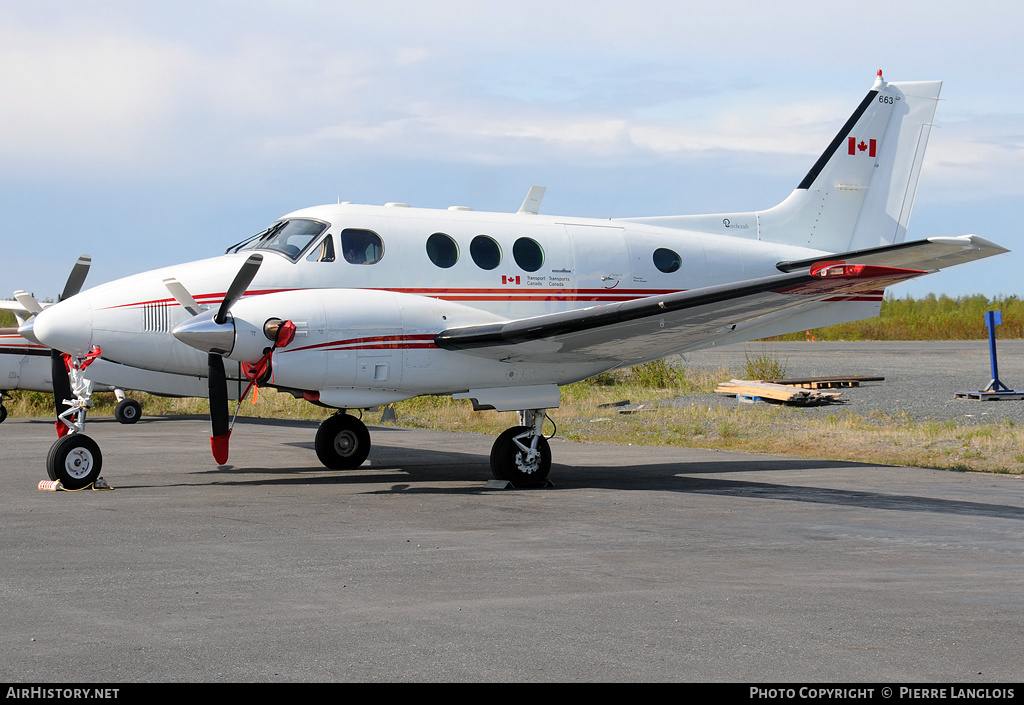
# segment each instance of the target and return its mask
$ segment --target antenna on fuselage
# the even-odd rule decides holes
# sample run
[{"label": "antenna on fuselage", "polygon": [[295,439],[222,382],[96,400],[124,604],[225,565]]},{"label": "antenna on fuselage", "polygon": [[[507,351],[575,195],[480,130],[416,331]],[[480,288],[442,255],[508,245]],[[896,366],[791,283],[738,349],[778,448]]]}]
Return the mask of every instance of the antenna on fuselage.
[{"label": "antenna on fuselage", "polygon": [[525,199],[517,213],[520,214],[527,213],[536,215],[539,214],[540,205],[546,191],[546,187],[540,186],[532,186],[529,191]]}]

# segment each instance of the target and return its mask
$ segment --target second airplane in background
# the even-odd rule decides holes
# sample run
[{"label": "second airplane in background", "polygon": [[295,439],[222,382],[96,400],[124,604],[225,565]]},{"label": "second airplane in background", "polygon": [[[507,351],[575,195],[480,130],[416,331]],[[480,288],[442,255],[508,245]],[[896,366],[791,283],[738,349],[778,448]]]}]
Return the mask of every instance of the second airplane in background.
[{"label": "second airplane in background", "polygon": [[[53,394],[58,415],[67,410],[66,401],[75,395],[64,355],[35,341],[22,337],[15,328],[0,328],[0,424],[7,418],[7,410],[3,403],[4,396],[13,391],[32,391]],[[126,396],[126,390],[142,391],[159,396],[184,397],[205,397],[209,391],[206,381],[198,376],[175,375],[121,365],[97,356],[90,360],[87,373],[80,376],[79,385],[84,409],[89,407],[89,398],[93,392],[113,392],[117,400],[115,419],[124,424],[135,424],[141,417],[142,407],[139,402]],[[26,291],[14,291],[15,301],[0,300],[0,310],[11,311],[21,327],[47,307]],[[91,257],[82,254],[76,262],[61,294],[61,300],[69,298],[81,289],[91,265]],[[73,420],[70,425],[57,421],[58,435],[75,426]],[[242,390],[236,385],[228,387],[235,397]]]}]

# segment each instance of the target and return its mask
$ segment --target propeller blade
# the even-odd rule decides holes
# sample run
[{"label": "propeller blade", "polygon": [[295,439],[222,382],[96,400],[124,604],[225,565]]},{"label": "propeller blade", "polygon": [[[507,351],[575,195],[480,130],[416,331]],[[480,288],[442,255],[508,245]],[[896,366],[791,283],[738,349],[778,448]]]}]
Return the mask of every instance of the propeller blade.
[{"label": "propeller blade", "polygon": [[244,293],[255,277],[260,267],[263,258],[261,254],[255,253],[249,256],[238,272],[228,288],[220,307],[214,318],[215,322],[219,324],[225,323],[230,309]]},{"label": "propeller blade", "polygon": [[63,301],[78,293],[82,288],[91,265],[91,256],[87,255],[81,255],[74,266],[63,291],[58,300]]},{"label": "propeller blade", "polygon": [[201,311],[198,303],[186,288],[175,278],[171,277],[163,280],[163,284],[180,305],[193,316],[198,315]]},{"label": "propeller blade", "polygon": [[211,352],[208,356],[209,374],[208,378],[210,410],[212,428],[211,447],[215,461],[220,465],[226,465],[228,457],[230,429],[227,384],[226,376],[222,356]]},{"label": "propeller blade", "polygon": [[22,307],[31,314],[36,314],[41,312],[43,308],[35,298],[30,294],[22,290],[18,290],[13,294],[15,298]]},{"label": "propeller blade", "polygon": [[[67,369],[62,353],[51,348],[51,375],[56,417],[71,408],[63,401],[72,397],[72,391]],[[57,433],[61,438],[67,431],[67,427],[58,418],[57,423]]]}]

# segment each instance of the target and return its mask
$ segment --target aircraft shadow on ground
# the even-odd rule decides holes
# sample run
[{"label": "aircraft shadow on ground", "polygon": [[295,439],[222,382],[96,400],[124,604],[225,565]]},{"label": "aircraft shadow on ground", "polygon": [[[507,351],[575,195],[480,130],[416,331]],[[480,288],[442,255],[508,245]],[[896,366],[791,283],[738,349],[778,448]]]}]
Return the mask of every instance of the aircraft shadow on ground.
[{"label": "aircraft shadow on ground", "polygon": [[[634,466],[572,466],[557,464],[552,465],[550,491],[577,489],[604,489],[622,491],[659,491],[800,502],[899,511],[1024,520],[1024,507],[872,491],[843,490],[802,485],[709,477],[703,475],[734,473],[770,473],[780,471],[840,470],[875,466],[857,463],[775,458],[713,461],[645,462],[638,460]],[[492,477],[484,454],[397,447],[379,443],[371,453],[369,464],[355,471],[332,471],[313,464],[283,470],[279,467],[229,467],[202,472],[203,475],[235,475],[237,479],[212,480],[217,486],[366,485],[365,494],[412,493],[448,495],[490,492],[483,484]],[[467,487],[438,487],[442,482],[466,482],[475,484]],[[312,449],[312,443],[295,443],[290,445]],[[255,478],[251,475],[273,475],[277,477]],[[543,491],[536,488],[512,491]]]},{"label": "aircraft shadow on ground", "polygon": [[[587,483],[589,487],[624,490],[634,489],[671,491],[692,494],[709,494],[722,496],[789,501],[900,511],[925,512],[976,517],[989,517],[1024,520],[1024,508],[1016,506],[871,491],[846,490],[789,484],[779,484],[741,480],[697,477],[687,477],[681,473],[691,472],[708,473],[709,469],[687,470],[684,464],[643,465],[641,470],[654,476],[652,480],[639,479],[623,474],[621,468],[587,468],[586,471],[603,471],[609,474],[596,481]],[[758,462],[747,464],[742,469],[746,472],[760,472],[764,470],[777,470],[778,461],[769,461],[766,468],[760,468]],[[803,464],[808,469],[820,469],[828,467],[856,467],[856,464],[828,464],[815,462]],[[787,469],[796,470],[801,468],[795,463]],[[613,473],[619,477],[609,477]]]},{"label": "aircraft shadow on ground", "polygon": [[[838,470],[877,466],[853,462],[728,456],[717,461],[644,462],[640,456],[632,466],[572,466],[554,463],[551,474],[554,489],[604,489],[624,491],[658,491],[791,501],[903,511],[1024,520],[1024,508],[1006,505],[864,491],[843,490],[799,485],[703,477],[707,475],[810,470]],[[227,466],[194,471],[189,474],[210,478],[211,484],[222,486],[354,485],[387,486],[368,489],[368,493],[414,492],[428,494],[474,494],[492,491],[483,486],[491,477],[486,452],[470,453],[389,445],[386,440],[412,431],[395,427],[371,427],[377,439],[368,464],[355,471],[329,471],[316,461],[312,440],[285,444],[305,452],[294,457],[301,465],[290,467]],[[247,419],[246,425],[310,429],[316,421],[297,419]],[[207,421],[203,415],[163,417],[149,416],[139,422]],[[438,482],[459,482],[474,483],[466,487],[437,487]],[[49,419],[25,419],[29,423],[53,424]],[[396,474],[402,475],[403,482],[396,483]]]}]

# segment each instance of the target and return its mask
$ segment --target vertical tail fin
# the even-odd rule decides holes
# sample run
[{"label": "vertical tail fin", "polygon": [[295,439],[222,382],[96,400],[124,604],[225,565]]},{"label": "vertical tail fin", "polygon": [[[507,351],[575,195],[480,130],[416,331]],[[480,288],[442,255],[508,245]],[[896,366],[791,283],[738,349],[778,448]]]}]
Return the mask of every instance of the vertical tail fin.
[{"label": "vertical tail fin", "polygon": [[832,251],[850,251],[902,242],[905,236],[920,174],[920,170],[942,82],[885,83],[880,73],[871,90],[792,194],[776,207],[757,213],[759,239]]},{"label": "vertical tail fin", "polygon": [[880,74],[862,102],[790,196],[779,205],[764,211],[704,215],[627,218],[619,220],[761,240],[834,252],[843,252],[900,243],[904,240],[917,187],[920,170],[941,87],[941,81],[886,83]]}]

